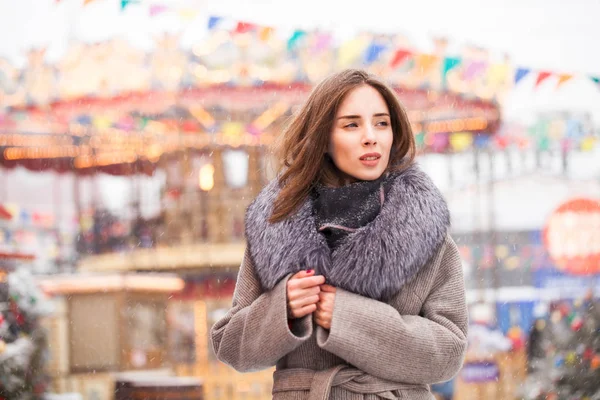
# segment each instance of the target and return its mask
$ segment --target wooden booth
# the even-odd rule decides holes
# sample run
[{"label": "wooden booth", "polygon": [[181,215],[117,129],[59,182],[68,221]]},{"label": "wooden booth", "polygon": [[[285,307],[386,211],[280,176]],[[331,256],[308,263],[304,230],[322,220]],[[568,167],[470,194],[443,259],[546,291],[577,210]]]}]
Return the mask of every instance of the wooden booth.
[{"label": "wooden booth", "polygon": [[77,392],[81,394],[84,400],[113,400],[117,374],[126,371],[134,371],[143,376],[167,376],[174,375],[167,353],[168,333],[169,327],[167,316],[169,297],[183,288],[185,282],[174,275],[126,274],[96,275],[82,274],[73,276],[53,276],[41,278],[39,282],[41,289],[51,297],[55,305],[55,313],[44,321],[49,331],[50,360],[48,370],[52,379],[51,390],[57,393]]}]

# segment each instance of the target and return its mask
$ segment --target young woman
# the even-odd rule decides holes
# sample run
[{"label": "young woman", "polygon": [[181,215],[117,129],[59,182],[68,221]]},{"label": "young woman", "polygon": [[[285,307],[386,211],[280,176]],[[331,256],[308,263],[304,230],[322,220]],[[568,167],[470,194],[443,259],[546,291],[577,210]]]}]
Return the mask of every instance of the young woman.
[{"label": "young woman", "polygon": [[393,92],[377,78],[358,70],[347,70],[327,78],[315,88],[284,134],[282,150],[282,170],[277,179],[266,186],[246,211],[247,250],[240,269],[231,310],[211,330],[213,348],[219,359],[240,371],[251,371],[275,366],[273,396],[275,400],[433,399],[428,385],[453,378],[461,366],[466,347],[467,313],[461,263],[456,245],[449,236],[449,213],[443,197],[430,180],[414,163],[415,149],[413,134],[406,114]]}]

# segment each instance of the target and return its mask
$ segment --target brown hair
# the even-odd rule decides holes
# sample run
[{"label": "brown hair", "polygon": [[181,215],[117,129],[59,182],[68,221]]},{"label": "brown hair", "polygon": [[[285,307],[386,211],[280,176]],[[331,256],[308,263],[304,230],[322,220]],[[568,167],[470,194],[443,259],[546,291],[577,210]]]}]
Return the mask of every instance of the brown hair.
[{"label": "brown hair", "polygon": [[330,134],[338,108],[347,94],[355,88],[366,84],[377,90],[385,101],[390,113],[391,125],[394,137],[387,171],[401,171],[411,165],[415,156],[415,141],[407,114],[395,95],[394,91],[378,78],[362,70],[348,69],[332,75],[320,82],[312,91],[305,103],[281,136],[279,146],[279,156],[282,167],[282,171],[279,177],[281,189],[275,201],[270,222],[281,221],[293,214],[305,200],[316,183],[331,185],[340,185],[344,176],[326,155]]}]

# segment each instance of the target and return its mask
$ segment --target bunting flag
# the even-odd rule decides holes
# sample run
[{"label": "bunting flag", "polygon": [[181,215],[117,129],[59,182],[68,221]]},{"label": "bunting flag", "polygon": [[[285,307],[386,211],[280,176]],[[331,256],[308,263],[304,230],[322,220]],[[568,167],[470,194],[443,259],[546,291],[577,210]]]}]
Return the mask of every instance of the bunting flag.
[{"label": "bunting flag", "polygon": [[424,73],[426,72],[433,67],[438,58],[437,56],[429,54],[419,54],[416,58],[416,67],[420,72]]},{"label": "bunting flag", "polygon": [[[447,76],[450,71],[460,66],[462,70],[461,78],[466,81],[471,81],[477,77],[485,76],[487,84],[498,90],[505,87],[512,80],[516,85],[531,72],[536,72],[535,88],[553,75],[558,76],[557,88],[574,77],[572,74],[556,74],[549,71],[541,71],[528,68],[518,68],[513,73],[513,67],[506,61],[500,64],[491,64],[484,60],[464,60],[460,57],[440,57],[436,55],[417,53],[404,49],[394,49],[392,54],[384,54],[390,50],[388,46],[382,43],[373,35],[363,34],[342,43],[337,49],[337,68],[344,68],[360,64],[369,65],[385,56],[390,58],[389,66],[392,70],[401,67],[409,58],[413,58],[415,62],[414,68],[424,76],[433,68],[440,68],[442,76],[442,86],[446,83]],[[233,25],[232,33],[239,33],[256,32],[258,38],[265,43],[274,35],[274,29],[242,21],[232,21]],[[310,34],[309,50],[313,53],[318,53],[332,48],[332,34],[315,31]],[[294,52],[310,33],[302,30],[295,30],[287,42],[287,51]],[[213,30],[221,24],[223,18],[211,15],[208,20],[208,29]],[[160,5],[151,6],[151,15],[156,15],[162,12],[168,11],[167,7]],[[181,16],[195,17],[198,12],[180,12]],[[589,78],[600,87],[600,76],[590,76]],[[129,0],[122,3],[138,2],[141,0]],[[88,3],[95,0],[84,0]]]},{"label": "bunting flag", "polygon": [[506,62],[501,64],[493,64],[488,67],[487,76],[488,81],[495,86],[499,86],[506,82],[509,75],[510,67]]},{"label": "bunting flag", "polygon": [[374,42],[372,42],[370,46],[366,49],[364,60],[365,60],[365,64],[369,65],[376,61],[380,56],[382,52],[386,49],[385,45]]},{"label": "bunting flag", "polygon": [[545,80],[552,75],[552,73],[545,71],[540,71],[536,80],[535,86],[536,88]]},{"label": "bunting flag", "polygon": [[569,74],[560,74],[559,77],[559,79],[557,83],[556,88],[558,88],[563,84],[573,78],[573,75]]},{"label": "bunting flag", "polygon": [[515,81],[514,79],[515,84],[516,84],[525,77],[525,76],[529,74],[530,70],[531,69],[523,68],[518,68],[515,74]]},{"label": "bunting flag", "polygon": [[84,0],[84,6],[89,4],[93,2],[95,0]]},{"label": "bunting flag", "polygon": [[274,29],[270,27],[264,27],[260,29],[259,33],[259,37],[261,41],[265,42],[269,40],[273,34],[274,33]]},{"label": "bunting flag", "polygon": [[406,59],[412,55],[412,54],[409,50],[397,49],[395,53],[390,64],[391,68],[396,68],[402,64]]},{"label": "bunting flag", "polygon": [[314,49],[315,52],[320,52],[330,48],[332,40],[332,38],[331,34],[327,33],[319,33],[316,38],[315,40]]},{"label": "bunting flag", "polygon": [[199,13],[199,11],[192,9],[181,9],[183,10],[179,10],[178,15],[179,13],[180,18],[186,22],[190,22],[196,18]]},{"label": "bunting flag", "polygon": [[301,30],[296,30],[292,35],[288,41],[287,43],[287,47],[288,51],[290,51],[295,50],[295,49],[301,40],[306,36],[306,32]]},{"label": "bunting flag", "polygon": [[[514,69],[513,65],[506,59],[498,64],[479,59],[474,60],[455,56],[442,56],[413,52],[404,48],[393,48],[380,40],[380,36],[374,34],[362,33],[344,42],[339,47],[332,45],[332,35],[328,32],[295,30],[286,42],[290,58],[295,57],[294,53],[299,46],[304,46],[314,55],[329,51],[337,57],[335,67],[344,68],[370,65],[379,60],[390,60],[384,73],[392,71],[396,74],[406,69],[417,75],[418,83],[436,85],[446,88],[448,74],[458,67],[461,73],[457,78],[466,82],[478,78],[485,78],[484,89],[476,92],[478,96],[488,98],[496,96],[502,96],[502,92],[508,90],[511,82],[516,85],[531,72],[535,73],[535,89],[552,76],[557,75],[557,89],[577,75],[523,68]],[[233,20],[215,16],[208,16],[208,30],[222,29],[232,33],[244,34],[251,32],[261,41],[266,42],[272,38],[275,32],[273,28],[242,21]],[[165,4],[165,0],[153,0],[148,8],[150,16],[156,16],[166,12],[175,12],[184,20],[193,21],[200,12],[194,9],[177,9]],[[121,11],[131,4],[141,4],[143,0],[120,0]],[[587,76],[600,90],[600,75]],[[90,4],[96,0],[83,0],[84,6]],[[436,76],[434,84],[431,72],[434,67],[433,72]],[[66,3],[61,0],[53,0],[57,4]],[[440,79],[438,73],[442,74]]]},{"label": "bunting flag", "polygon": [[465,80],[470,81],[474,78],[482,73],[486,70],[487,64],[485,61],[473,61],[467,65],[465,71],[464,69],[463,77]]},{"label": "bunting flag", "polygon": [[358,37],[349,40],[343,43],[338,49],[338,55],[337,64],[338,68],[347,68],[355,64],[364,52],[369,43],[367,39],[363,37]]},{"label": "bunting flag", "polygon": [[442,76],[443,81],[445,82],[448,72],[459,65],[460,65],[461,61],[461,59],[456,57],[446,57],[445,59],[444,57]]},{"label": "bunting flag", "polygon": [[168,7],[164,5],[158,4],[153,4],[155,5],[151,5],[149,9],[149,14],[152,18],[153,17],[160,14],[165,12],[168,11]]},{"label": "bunting flag", "polygon": [[121,9],[122,11],[125,10],[126,7],[131,4],[135,4],[139,3],[139,0],[121,0]]},{"label": "bunting flag", "polygon": [[238,22],[236,27],[235,29],[235,33],[240,34],[242,34],[254,31],[257,27],[254,24],[246,22]]},{"label": "bunting flag", "polygon": [[208,29],[211,30],[215,29],[221,21],[223,19],[220,17],[214,16],[210,16],[208,22]]}]

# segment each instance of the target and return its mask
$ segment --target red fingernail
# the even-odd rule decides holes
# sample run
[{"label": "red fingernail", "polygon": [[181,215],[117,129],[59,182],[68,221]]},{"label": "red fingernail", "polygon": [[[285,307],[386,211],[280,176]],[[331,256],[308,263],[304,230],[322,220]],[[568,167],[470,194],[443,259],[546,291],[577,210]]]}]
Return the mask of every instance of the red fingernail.
[{"label": "red fingernail", "polygon": [[305,271],[310,274],[311,273],[314,271],[312,269],[309,269]]}]

